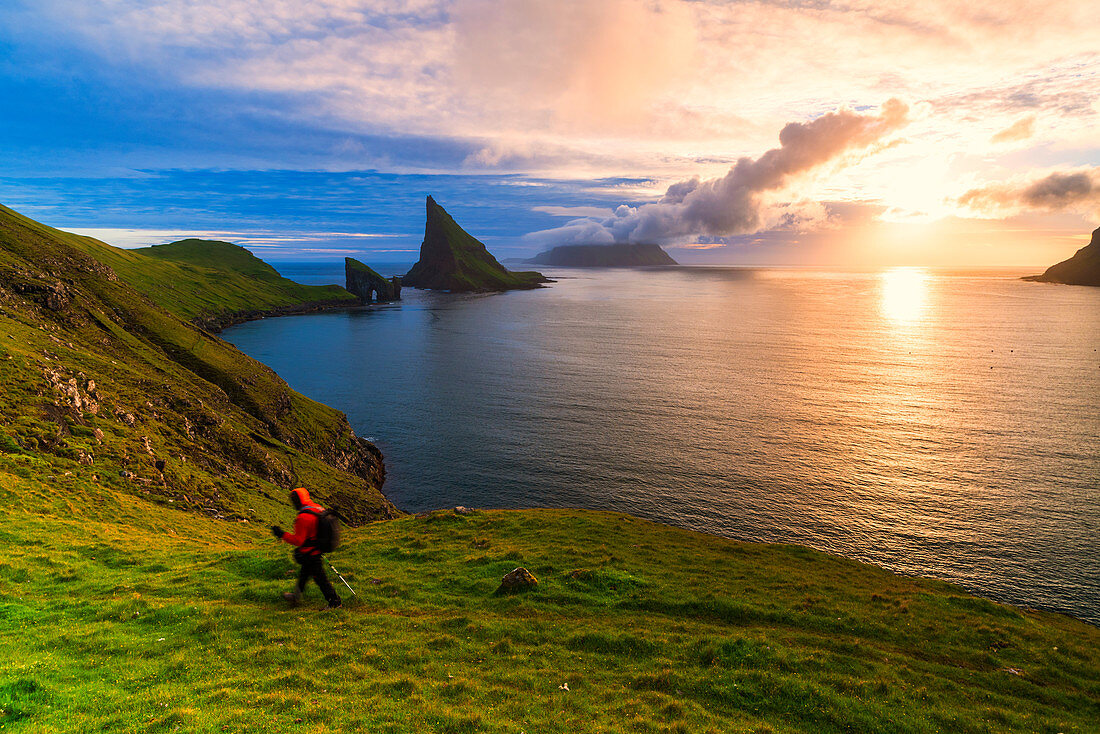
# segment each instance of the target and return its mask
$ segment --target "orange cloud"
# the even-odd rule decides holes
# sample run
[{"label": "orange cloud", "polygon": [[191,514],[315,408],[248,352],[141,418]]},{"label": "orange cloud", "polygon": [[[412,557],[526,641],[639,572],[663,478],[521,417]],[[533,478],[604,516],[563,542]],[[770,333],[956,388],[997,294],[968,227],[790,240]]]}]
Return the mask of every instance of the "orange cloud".
[{"label": "orange cloud", "polygon": [[996,143],[1010,142],[1017,141],[1029,138],[1034,134],[1034,124],[1035,120],[1034,116],[1029,116],[1016,121],[1013,125],[997,133],[991,138],[991,142]]}]

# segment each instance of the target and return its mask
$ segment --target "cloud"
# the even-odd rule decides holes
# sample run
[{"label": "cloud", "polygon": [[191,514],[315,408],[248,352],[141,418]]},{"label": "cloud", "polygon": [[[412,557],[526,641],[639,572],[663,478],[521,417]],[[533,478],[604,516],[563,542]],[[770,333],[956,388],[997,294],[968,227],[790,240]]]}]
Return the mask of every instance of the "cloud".
[{"label": "cloud", "polygon": [[1017,141],[1029,138],[1034,134],[1034,125],[1035,119],[1033,115],[1019,120],[1009,127],[999,132],[992,136],[991,142],[996,143],[1010,142]]},{"label": "cloud", "polygon": [[504,3],[493,0],[458,0],[454,7],[454,78],[468,99],[499,117],[503,113],[515,119],[516,111],[534,113],[520,117],[570,129],[601,127],[607,123],[627,125],[646,114],[648,107],[695,69],[696,29],[692,7],[674,0],[510,0]]},{"label": "cloud", "polygon": [[960,204],[980,213],[1017,213],[1029,211],[1074,211],[1089,215],[1100,215],[1100,166],[1069,171],[1054,172],[1037,179],[1015,183],[998,183],[972,189],[958,198]]},{"label": "cloud", "polygon": [[721,237],[760,231],[767,223],[773,226],[794,226],[803,221],[822,218],[823,208],[796,204],[778,205],[767,200],[767,195],[782,190],[795,177],[852,151],[871,147],[908,122],[908,106],[897,99],[889,99],[877,114],[862,114],[846,109],[825,114],[809,122],[789,122],[780,132],[780,147],[768,150],[756,159],[741,157],[723,177],[708,179],[696,177],[672,184],[659,201],[637,207],[620,205],[611,217],[575,220],[562,227],[529,234],[524,238],[537,244],[591,242],[687,242],[702,236]]},{"label": "cloud", "polygon": [[532,207],[532,211],[544,213],[554,216],[581,217],[605,217],[610,216],[614,213],[611,209],[592,206],[557,206],[545,205]]}]

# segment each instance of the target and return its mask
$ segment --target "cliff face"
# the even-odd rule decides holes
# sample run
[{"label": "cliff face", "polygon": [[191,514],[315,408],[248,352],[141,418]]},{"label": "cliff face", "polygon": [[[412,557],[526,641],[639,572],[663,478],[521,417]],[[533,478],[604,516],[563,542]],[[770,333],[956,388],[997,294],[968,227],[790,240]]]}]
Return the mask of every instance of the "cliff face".
[{"label": "cliff face", "polygon": [[525,262],[533,264],[574,267],[628,267],[674,265],[678,264],[660,246],[653,244],[616,243],[609,245],[563,245],[540,253]]},{"label": "cliff face", "polygon": [[417,288],[463,292],[537,288],[542,284],[550,281],[537,272],[512,272],[503,267],[481,242],[462,229],[446,211],[428,195],[426,202],[426,227],[419,260],[402,280],[403,284]]},{"label": "cliff face", "polygon": [[1100,227],[1092,232],[1090,244],[1078,250],[1072,258],[1056,264],[1047,269],[1042,275],[1028,277],[1024,280],[1080,285],[1100,286]]},{"label": "cliff face", "polygon": [[400,278],[395,276],[388,280],[368,266],[353,258],[345,257],[346,290],[357,296],[362,303],[379,302],[388,302],[400,299],[400,293],[402,282]]}]

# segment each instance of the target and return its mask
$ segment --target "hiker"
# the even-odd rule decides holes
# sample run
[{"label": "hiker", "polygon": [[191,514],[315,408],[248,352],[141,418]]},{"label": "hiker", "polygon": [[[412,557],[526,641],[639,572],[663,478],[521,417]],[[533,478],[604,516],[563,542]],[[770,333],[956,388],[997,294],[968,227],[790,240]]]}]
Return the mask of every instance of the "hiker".
[{"label": "hiker", "polygon": [[295,522],[293,533],[287,533],[278,526],[272,526],[271,530],[274,537],[295,546],[294,559],[301,566],[296,590],[282,594],[292,607],[297,606],[309,579],[313,578],[327,601],[329,610],[342,606],[342,601],[327,578],[320,549],[316,548],[318,518],[324,510],[318,504],[311,502],[307,489],[297,488],[290,492],[290,501],[298,512]]}]

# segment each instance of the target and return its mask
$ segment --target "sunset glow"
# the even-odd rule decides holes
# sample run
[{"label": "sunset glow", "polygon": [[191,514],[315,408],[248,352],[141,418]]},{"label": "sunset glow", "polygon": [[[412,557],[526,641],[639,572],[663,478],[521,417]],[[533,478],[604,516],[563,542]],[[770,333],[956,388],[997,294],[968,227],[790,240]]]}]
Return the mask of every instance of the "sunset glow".
[{"label": "sunset glow", "polygon": [[[526,255],[548,244],[626,240],[658,242],[680,252],[684,262],[1034,265],[1065,258],[1100,219],[1099,58],[1094,37],[1095,4],[1086,0],[968,4],[949,2],[824,3],[543,0],[338,0],[268,3],[255,0],[97,0],[79,4],[42,0],[8,4],[0,12],[0,34],[11,59],[0,74],[5,99],[0,198],[58,224],[128,231],[151,243],[164,231],[222,230],[251,242],[265,240],[282,256],[343,248],[398,259],[418,242],[411,216],[423,189],[468,209],[467,220],[504,256]],[[939,239],[901,251],[886,241],[868,250],[849,241],[878,226],[937,225]],[[378,195],[379,185],[401,180],[418,192],[406,198]],[[120,193],[99,207],[87,201],[91,183]],[[198,174],[222,211],[192,198]],[[127,201],[131,189],[172,204]],[[340,231],[378,236],[377,242],[343,237]],[[685,185],[697,189],[694,202],[681,201]],[[62,82],[56,64],[74,71]]]}]

